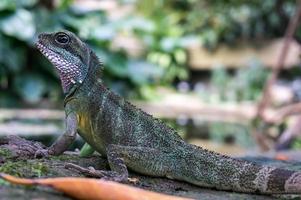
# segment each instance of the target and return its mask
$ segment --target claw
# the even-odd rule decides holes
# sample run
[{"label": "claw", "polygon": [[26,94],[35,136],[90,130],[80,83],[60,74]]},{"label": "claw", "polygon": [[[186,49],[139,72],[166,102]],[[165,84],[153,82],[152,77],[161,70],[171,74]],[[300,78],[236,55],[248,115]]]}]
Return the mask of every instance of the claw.
[{"label": "claw", "polygon": [[74,169],[83,174],[87,176],[99,178],[103,178],[104,176],[104,175],[101,170],[96,170],[92,167],[85,168],[75,164],[71,163],[67,163],[65,166],[66,169]]},{"label": "claw", "polygon": [[137,184],[139,181],[139,179],[137,178],[128,178],[128,181],[131,183]]},{"label": "claw", "polygon": [[127,179],[123,176],[114,171],[108,171],[100,170],[96,170],[92,167],[85,168],[75,164],[71,163],[67,163],[65,166],[65,168],[70,169],[74,169],[83,174],[90,177],[100,178],[104,180],[114,181],[119,182],[125,182]]},{"label": "claw", "polygon": [[103,174],[102,174],[97,171],[92,167],[85,168],[75,164],[71,163],[67,163],[66,165],[65,163],[65,168],[68,169],[74,169],[79,172],[87,176],[95,177],[99,178],[103,177]]}]

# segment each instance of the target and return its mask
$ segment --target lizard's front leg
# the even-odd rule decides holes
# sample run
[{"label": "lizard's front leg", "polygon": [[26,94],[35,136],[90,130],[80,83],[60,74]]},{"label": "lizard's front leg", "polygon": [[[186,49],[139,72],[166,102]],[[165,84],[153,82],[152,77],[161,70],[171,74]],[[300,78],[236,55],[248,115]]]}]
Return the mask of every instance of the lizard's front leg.
[{"label": "lizard's front leg", "polygon": [[68,146],[75,140],[77,132],[77,119],[75,113],[71,113],[66,116],[66,129],[65,131],[48,149],[38,150],[35,155],[36,157],[40,157],[50,155],[58,155],[62,154],[66,149],[67,151]]},{"label": "lizard's front leg", "polygon": [[71,113],[66,118],[66,128],[67,126],[65,133],[60,137],[57,140],[52,146],[47,149],[44,145],[39,142],[29,141],[14,135],[8,136],[1,140],[0,141],[0,145],[2,145],[7,148],[17,157],[27,158],[38,157],[44,157],[50,155],[59,155],[63,153],[67,148],[74,140],[76,136],[77,124],[77,120],[75,116],[77,116],[75,114]]}]

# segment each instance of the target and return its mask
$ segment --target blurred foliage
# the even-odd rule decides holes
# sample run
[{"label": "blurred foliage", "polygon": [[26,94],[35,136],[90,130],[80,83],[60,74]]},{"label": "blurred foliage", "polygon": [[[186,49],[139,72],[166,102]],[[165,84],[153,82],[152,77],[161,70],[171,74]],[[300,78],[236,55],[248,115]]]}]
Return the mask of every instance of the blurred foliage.
[{"label": "blurred foliage", "polygon": [[[0,1],[0,90],[0,106],[16,106],[16,100],[12,104],[12,99],[20,99],[32,105],[44,98],[54,101],[61,98],[62,94],[57,75],[54,71],[49,62],[41,56],[34,46],[34,41],[39,32],[55,31],[66,29],[73,31],[89,44],[94,50],[106,67],[104,73],[104,78],[111,88],[122,95],[128,95],[139,94],[139,89],[145,85],[158,84],[161,80],[162,68],[140,58],[131,58],[122,50],[112,50],[111,45],[113,39],[119,31],[120,33],[125,23],[111,20],[107,17],[107,13],[103,11],[88,11],[82,10],[73,6],[72,1],[68,0],[58,1],[59,3],[54,6],[54,1],[45,2],[36,0],[12,1]],[[132,20],[128,19],[127,24],[136,23]]]},{"label": "blurred foliage", "polygon": [[291,145],[292,149],[301,149],[301,139],[299,138],[295,138],[292,143]]},{"label": "blurred foliage", "polygon": [[[281,1],[267,0],[264,1],[258,0],[249,1],[245,0],[240,1],[234,0],[210,0],[164,0],[155,1],[147,0],[138,2],[141,12],[157,23],[158,31],[157,35],[162,35],[169,36],[167,41],[174,43],[168,46],[178,45],[190,38],[198,39],[210,49],[216,48],[219,43],[223,42],[233,45],[237,39],[268,38],[283,36],[290,17],[293,15],[296,5],[296,1],[292,0],[279,0]],[[187,37],[184,39],[180,37],[183,35]]]},{"label": "blurred foliage", "polygon": [[254,147],[254,142],[251,137],[250,133],[250,129],[246,126],[241,124],[230,123],[222,122],[211,122],[210,124],[209,122],[209,127],[210,139],[213,141],[220,143],[235,143],[240,145],[244,147]]},{"label": "blurred foliage", "polygon": [[238,69],[232,77],[224,68],[220,67],[214,68],[211,79],[211,88],[217,95],[214,100],[223,101],[233,101],[238,102],[236,101],[251,100],[257,100],[261,97],[262,89],[263,88],[269,73],[268,69],[263,67],[260,63],[255,60],[250,62],[248,67]]},{"label": "blurred foliage", "polygon": [[[62,94],[57,76],[49,62],[40,55],[34,46],[34,38],[41,32],[65,29],[71,30],[77,34],[90,45],[105,65],[104,80],[113,90],[124,96],[149,98],[153,96],[153,87],[160,84],[168,85],[177,80],[187,79],[188,75],[186,66],[187,58],[185,46],[200,41],[210,49],[216,48],[219,43],[223,42],[232,44],[238,39],[244,39],[269,37],[277,37],[283,35],[288,20],[294,9],[295,1],[287,0],[277,1],[271,0],[237,1],[233,0],[221,1],[190,0],[126,1],[117,1],[122,4],[134,4],[138,12],[133,12],[124,17],[117,19],[110,18],[108,13],[104,10],[88,11],[83,8],[75,7],[72,0],[49,1],[29,0],[0,0],[0,106],[16,106],[16,99],[20,99],[33,105],[44,98],[54,101],[61,98]],[[130,56],[128,52],[121,48],[112,48],[114,39],[120,35],[125,36],[133,36],[141,41],[145,47],[143,54],[137,57]],[[247,83],[243,84],[253,89],[255,80],[246,80],[242,72],[238,72],[238,78]],[[240,94],[237,98],[252,98],[254,94]],[[245,89],[237,88],[238,94]]]}]

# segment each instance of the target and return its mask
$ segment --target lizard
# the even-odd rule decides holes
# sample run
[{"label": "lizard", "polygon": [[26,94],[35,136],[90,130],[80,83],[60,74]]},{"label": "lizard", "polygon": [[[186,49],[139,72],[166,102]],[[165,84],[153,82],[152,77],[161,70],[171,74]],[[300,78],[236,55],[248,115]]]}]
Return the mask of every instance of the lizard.
[{"label": "lizard", "polygon": [[43,152],[48,155],[61,155],[73,141],[78,133],[94,150],[107,158],[111,170],[96,170],[102,177],[117,181],[127,181],[129,176],[128,169],[144,175],[156,177],[162,177],[190,183],[201,187],[248,193],[271,194],[301,194],[301,172],[262,165],[220,154],[185,142],[174,129],[133,105],[106,87],[102,79],[103,65],[93,51],[72,32],[64,30],[57,32],[39,34],[36,45],[40,52],[52,63],[59,75],[63,91],[65,95],[64,104],[66,119],[66,130],[52,145]]}]

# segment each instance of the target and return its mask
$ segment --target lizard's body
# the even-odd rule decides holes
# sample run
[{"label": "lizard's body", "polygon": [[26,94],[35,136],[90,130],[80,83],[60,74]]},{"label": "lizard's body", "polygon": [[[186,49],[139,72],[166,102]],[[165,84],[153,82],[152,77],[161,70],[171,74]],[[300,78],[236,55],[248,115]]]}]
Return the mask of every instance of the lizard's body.
[{"label": "lizard's body", "polygon": [[66,93],[65,104],[67,131],[47,152],[54,155],[62,153],[75,137],[77,131],[87,143],[100,153],[107,156],[112,172],[102,171],[103,175],[117,177],[116,180],[126,180],[128,176],[127,168],[146,175],[171,178],[184,181],[204,187],[243,192],[278,193],[301,193],[301,173],[293,171],[258,165],[245,161],[221,155],[184,142],[173,129],[127,102],[121,97],[115,94],[105,87],[101,79],[101,65],[93,52],[73,34],[69,32],[62,32],[51,34],[42,34],[38,43],[38,47],[42,52],[56,67],[60,74],[64,91]]}]

